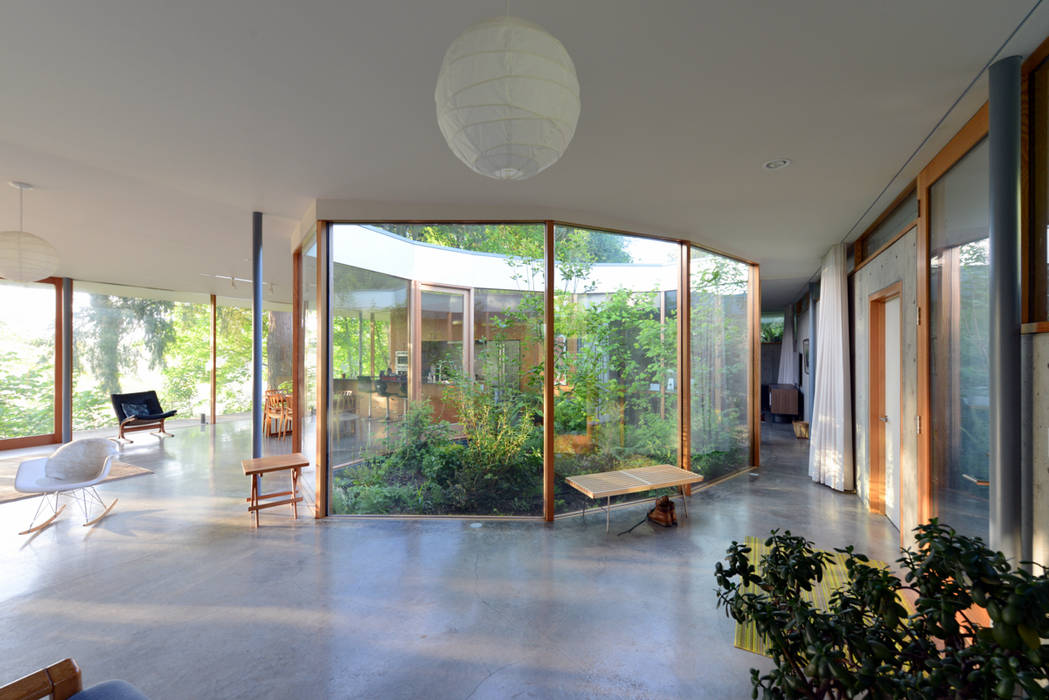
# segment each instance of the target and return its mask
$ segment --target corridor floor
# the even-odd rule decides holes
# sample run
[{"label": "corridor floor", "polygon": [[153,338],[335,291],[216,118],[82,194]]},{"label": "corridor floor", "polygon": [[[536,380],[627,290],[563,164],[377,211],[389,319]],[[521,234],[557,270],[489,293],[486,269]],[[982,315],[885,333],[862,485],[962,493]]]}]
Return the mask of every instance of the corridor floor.
[{"label": "corridor floor", "polygon": [[613,511],[612,533],[606,534],[602,514],[559,520],[554,524],[437,519],[290,519],[282,508],[263,513],[261,529],[252,530],[244,502],[248,485],[238,463],[250,449],[250,425],[237,422],[184,428],[162,443],[143,438],[124,451],[122,460],[155,470],[155,474],[104,485],[102,495],[121,499],[112,514],[93,528],[84,528],[70,516],[32,538],[16,536],[36,505],[27,500],[0,506],[0,683],[69,656],[79,661],[87,683],[124,677],[153,698],[648,698],[747,698],[750,692],[748,668],[768,661],[732,647],[733,623],[715,607],[713,567],[731,541],[785,527],[827,548],[851,544],[881,560],[895,560],[898,534],[885,518],[870,514],[855,495],[842,494],[812,483],[806,475],[807,441],[795,441],[788,426],[764,425],[763,468],[695,494],[680,527],[668,530],[645,525],[624,536],[615,534],[642,518],[646,505]]}]

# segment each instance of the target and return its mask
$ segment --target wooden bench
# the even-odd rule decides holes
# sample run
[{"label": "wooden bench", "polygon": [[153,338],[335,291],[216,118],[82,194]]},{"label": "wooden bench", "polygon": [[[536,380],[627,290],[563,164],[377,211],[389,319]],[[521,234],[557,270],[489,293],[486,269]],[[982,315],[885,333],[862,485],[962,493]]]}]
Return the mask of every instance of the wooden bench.
[{"label": "wooden bench", "polygon": [[687,486],[703,481],[703,476],[669,464],[662,464],[644,467],[596,473],[567,477],[566,482],[574,488],[593,499],[607,498],[605,508],[606,516],[606,533],[609,529],[611,497],[663,488],[680,487],[684,514],[687,518],[687,504],[685,500],[685,490]]},{"label": "wooden bench", "polygon": [[[259,527],[259,510],[288,504],[292,505],[292,518],[297,520],[297,504],[303,500],[297,490],[302,468],[310,465],[309,459],[300,453],[242,460],[242,465],[245,475],[251,479],[251,495],[246,499],[249,503],[249,514],[254,513],[254,526]],[[260,493],[262,474],[290,470],[292,483],[291,490],[266,494]]]}]

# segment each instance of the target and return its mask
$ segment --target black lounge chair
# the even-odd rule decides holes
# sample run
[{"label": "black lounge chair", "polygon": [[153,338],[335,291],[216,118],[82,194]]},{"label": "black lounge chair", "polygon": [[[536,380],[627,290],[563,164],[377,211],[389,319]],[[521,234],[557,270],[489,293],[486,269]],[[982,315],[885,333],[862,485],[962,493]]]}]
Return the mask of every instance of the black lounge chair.
[{"label": "black lounge chair", "polygon": [[154,434],[160,437],[173,437],[173,435],[165,431],[165,420],[175,415],[177,410],[165,411],[160,406],[156,391],[146,391],[111,395],[112,404],[119,422],[119,436],[112,439],[120,444],[134,442],[126,437],[124,433],[159,428]]}]

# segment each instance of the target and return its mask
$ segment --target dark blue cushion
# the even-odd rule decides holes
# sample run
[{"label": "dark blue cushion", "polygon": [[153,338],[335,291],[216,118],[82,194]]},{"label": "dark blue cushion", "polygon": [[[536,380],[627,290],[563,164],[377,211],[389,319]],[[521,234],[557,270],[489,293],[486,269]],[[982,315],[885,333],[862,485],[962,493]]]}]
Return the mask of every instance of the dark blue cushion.
[{"label": "dark blue cushion", "polygon": [[151,412],[145,404],[139,403],[122,403],[121,407],[125,415],[128,417],[142,418],[150,415]]},{"label": "dark blue cushion", "polygon": [[71,696],[71,700],[149,700],[147,697],[127,682],[120,680],[111,680],[93,686]]}]

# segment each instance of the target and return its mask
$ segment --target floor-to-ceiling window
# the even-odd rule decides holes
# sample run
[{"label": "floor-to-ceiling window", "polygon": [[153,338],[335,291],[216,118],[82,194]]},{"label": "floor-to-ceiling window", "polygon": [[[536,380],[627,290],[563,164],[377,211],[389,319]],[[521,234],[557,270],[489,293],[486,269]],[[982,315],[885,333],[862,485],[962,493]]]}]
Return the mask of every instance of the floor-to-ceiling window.
[{"label": "floor-to-ceiling window", "polygon": [[751,309],[749,295],[750,265],[692,247],[691,252],[690,277],[691,313],[690,371],[691,381],[691,468],[710,480],[750,466],[749,379],[749,352],[752,341],[748,320]]},{"label": "floor-to-ceiling window", "polygon": [[988,537],[989,397],[989,152],[986,139],[972,149],[929,188],[930,241],[930,330],[931,488],[932,514],[965,534]]},{"label": "floor-to-ceiling window", "polygon": [[303,369],[303,399],[295,402],[305,410],[299,423],[305,434],[303,439],[314,442],[314,436],[307,432],[314,427],[313,420],[316,414],[317,396],[317,362],[318,322],[317,291],[318,253],[315,233],[310,235],[302,244],[301,267],[301,288],[303,335],[302,343]]},{"label": "floor-to-ceiling window", "polygon": [[541,512],[542,428],[538,419],[542,381],[542,288],[544,230],[543,224],[409,224],[363,225],[335,224],[332,230],[333,285],[333,397],[329,424],[333,513],[534,515]]},{"label": "floor-to-ceiling window", "polygon": [[49,283],[17,283],[0,279],[0,444],[16,448],[17,443],[4,441],[23,439],[52,442],[56,433],[56,312],[57,304],[56,285]]},{"label": "floor-to-ceiling window", "polygon": [[[218,415],[242,414],[250,412],[252,399],[252,316],[250,299],[230,297],[217,297],[216,401]],[[264,301],[262,314],[263,328],[263,386],[266,391],[278,391],[285,395],[292,394],[292,314],[290,305]]]},{"label": "floor-to-ceiling window", "polygon": [[165,410],[178,410],[180,419],[194,419],[210,411],[210,305],[207,296],[76,281],[73,297],[74,354],[73,371],[73,430],[82,430],[114,426],[117,420],[110,399],[110,394],[155,390]]},{"label": "floor-to-ceiling window", "polygon": [[[588,498],[564,482],[565,477],[635,467],[679,463],[679,418],[675,380],[677,360],[677,291],[681,270],[680,244],[568,226],[556,226],[554,239],[555,285],[554,295],[555,399],[554,407],[556,494],[558,511],[581,509]],[[646,496],[641,494],[620,497],[623,501]],[[668,305],[667,292],[676,292]]]}]

